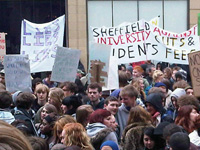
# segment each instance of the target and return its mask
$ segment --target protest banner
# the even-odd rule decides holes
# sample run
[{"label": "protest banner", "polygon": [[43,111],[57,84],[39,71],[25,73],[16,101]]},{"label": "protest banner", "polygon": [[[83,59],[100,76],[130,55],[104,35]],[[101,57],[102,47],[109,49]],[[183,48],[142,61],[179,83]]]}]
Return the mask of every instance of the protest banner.
[{"label": "protest banner", "polygon": [[[107,89],[113,89],[118,87],[119,86],[118,83],[117,68],[114,67],[116,66],[109,66],[110,64],[110,60],[111,46],[107,45],[100,44],[91,42],[90,44],[89,59],[89,79],[89,83],[97,82],[98,83],[103,87]],[[110,80],[108,80],[108,76],[112,76],[114,78],[110,78]],[[112,68],[114,72],[112,72],[111,68]]]},{"label": "protest banner", "polygon": [[81,51],[79,50],[69,48],[61,47],[57,46],[57,51],[55,61],[54,63],[51,77],[51,81],[64,82],[66,81],[75,82],[76,75],[78,67],[79,59],[80,59],[80,55]]},{"label": "protest banner", "polygon": [[2,63],[5,53],[6,55],[6,42],[5,37],[6,33],[0,33],[0,60]]},{"label": "protest banner", "polygon": [[20,53],[23,55],[29,55],[31,71],[31,73],[36,72],[48,71],[52,71],[52,66],[53,66],[56,54],[56,45],[61,46],[63,46],[64,29],[65,17],[64,15],[60,17],[51,22],[42,24],[38,24],[32,23],[24,19],[22,22],[21,27],[21,46]]},{"label": "protest banner", "polygon": [[10,91],[8,92],[24,91],[31,92],[32,87],[31,82],[30,65],[28,56],[24,55],[5,55],[4,60],[5,81],[6,85],[6,90]]},{"label": "protest banner", "polygon": [[200,51],[196,52],[193,52],[188,54],[189,66],[191,79],[192,81],[192,85],[194,93],[194,94],[196,97],[200,97],[200,91],[199,93],[200,85]]},{"label": "protest banner", "polygon": [[102,27],[98,28],[92,27],[94,42],[113,46],[112,47],[112,57],[118,58],[118,64],[125,63],[129,63],[148,60],[164,61],[165,62],[181,64],[188,64],[187,54],[193,51],[199,51],[199,39],[197,33],[197,24],[189,30],[179,34],[170,32],[162,29],[144,20],[141,20],[136,22],[124,24],[120,26],[114,27]]}]

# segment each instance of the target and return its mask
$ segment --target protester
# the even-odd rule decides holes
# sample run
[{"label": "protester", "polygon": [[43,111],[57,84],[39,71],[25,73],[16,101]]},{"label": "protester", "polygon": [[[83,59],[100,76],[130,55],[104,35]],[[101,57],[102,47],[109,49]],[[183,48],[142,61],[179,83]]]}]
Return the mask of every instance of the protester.
[{"label": "protester", "polygon": [[122,134],[124,129],[127,124],[128,119],[129,115],[129,112],[132,107],[136,106],[136,100],[138,95],[138,91],[131,85],[128,85],[124,87],[120,92],[120,96],[122,100],[122,105],[119,107],[118,112],[116,117],[118,124],[120,128],[120,138]]},{"label": "protester", "polygon": [[81,124],[77,123],[70,123],[66,124],[63,128],[63,130],[61,136],[61,143],[65,144],[67,146],[72,146],[74,145],[79,147],[83,150],[93,150],[93,148],[90,142],[90,139],[86,132],[84,128]]},{"label": "protester", "polygon": [[165,119],[164,113],[165,115],[166,111],[163,106],[162,101],[163,103],[163,97],[161,93],[151,93],[151,94],[147,96],[147,99],[145,103],[147,110],[151,115],[152,117],[153,123],[156,127],[157,126]]},{"label": "protester", "polygon": [[108,97],[104,100],[104,108],[109,111],[110,111],[112,115],[116,115],[118,111],[119,103],[119,101],[116,97],[110,96]]},{"label": "protester", "polygon": [[44,84],[38,84],[37,86],[36,84],[35,93],[35,94],[37,98],[33,103],[32,108],[35,112],[36,114],[37,112],[41,107],[45,105],[48,100],[49,89],[48,86],[47,86]]},{"label": "protester", "polygon": [[12,102],[12,95],[7,91],[0,91],[0,120],[2,120],[10,124],[15,120],[14,116],[12,114],[10,109],[9,108]]},{"label": "protester", "polygon": [[[144,70],[143,69],[141,66],[135,66],[133,69],[133,80],[134,78],[143,77]],[[149,84],[147,80],[148,79],[143,78],[144,88],[145,90],[149,85]]]},{"label": "protester", "polygon": [[185,89],[187,95],[194,95],[194,92],[192,87],[191,86],[187,86]]},{"label": "protester", "polygon": [[153,133],[154,133],[154,127],[147,127],[144,131],[143,141],[144,145],[144,150],[156,150],[157,149],[156,146],[156,141],[155,137]]},{"label": "protester", "polygon": [[146,95],[144,91],[144,87],[143,78],[141,77],[137,77],[139,78],[134,78],[131,83],[136,89],[139,93],[138,98],[137,96],[137,100],[142,101],[144,103],[146,99]]},{"label": "protester", "polygon": [[41,81],[50,88],[57,87],[57,83],[52,81],[51,80],[51,71],[47,71],[49,72],[46,72],[46,77]]},{"label": "protester", "polygon": [[178,107],[179,109],[178,103],[178,99],[182,96],[186,94],[184,89],[180,88],[175,89],[173,92],[172,92],[170,96],[171,98],[171,106],[170,104],[167,110],[167,114],[172,117],[172,118],[174,121],[177,115]]},{"label": "protester", "polygon": [[144,146],[142,141],[144,129],[148,127],[153,127],[152,122],[151,116],[145,109],[140,106],[136,106],[132,108],[131,107],[130,114],[128,120],[127,126],[125,128],[122,136],[121,145],[122,148],[127,150],[144,149]]},{"label": "protester", "polygon": [[186,133],[176,132],[178,133],[174,133],[170,138],[169,141],[169,145],[171,149],[172,150],[190,150],[190,140],[187,134]]},{"label": "protester", "polygon": [[78,107],[76,111],[76,121],[81,124],[86,128],[87,124],[88,126],[89,120],[89,118],[90,114],[95,110],[93,110],[91,105],[82,105]]},{"label": "protester", "polygon": [[42,138],[40,137],[30,136],[29,135],[28,140],[30,143],[33,149],[34,150],[49,150],[49,147],[46,141],[47,140],[45,140]]},{"label": "protester", "polygon": [[73,82],[62,82],[64,83],[60,83],[59,87],[64,91],[64,97],[69,97],[67,96],[75,95],[77,93],[78,89],[77,85]]},{"label": "protester", "polygon": [[187,132],[189,134],[195,130],[196,129],[195,127],[195,123],[199,114],[198,112],[199,112],[195,106],[191,105],[185,105],[187,106],[183,106],[179,108],[177,117],[175,121],[176,124],[182,126]]},{"label": "protester", "polygon": [[92,83],[89,85],[88,86],[87,90],[88,96],[90,100],[88,104],[90,104],[93,108],[94,110],[99,109],[103,109],[104,105],[104,99],[101,98],[102,91],[102,87],[97,83]]},{"label": "protester", "polygon": [[63,115],[62,117],[61,115],[55,123],[53,131],[54,139],[54,144],[60,143],[61,141],[61,134],[64,126],[69,123],[76,123],[75,119],[73,117],[69,115]]},{"label": "protester", "polygon": [[33,122],[32,117],[33,117],[30,113],[29,111],[35,98],[31,93],[25,92],[23,93],[22,93],[17,97],[16,104],[17,110],[14,111],[14,115],[15,119],[21,120],[25,121],[30,133],[33,135],[38,135],[37,132],[37,131]]},{"label": "protester", "polygon": [[11,149],[12,150],[32,150],[32,149],[31,145],[27,139],[23,134],[23,133],[16,128],[9,124],[3,121],[0,121],[0,148],[3,150]]},{"label": "protester", "polygon": [[102,150],[119,150],[119,148],[117,144],[115,142],[111,141],[106,141],[103,143],[102,144],[100,148]]},{"label": "protester", "polygon": [[90,116],[89,121],[89,125],[86,127],[87,133],[91,139],[91,142],[93,146],[96,150],[99,150],[101,145],[104,141],[110,140],[115,142],[118,143],[117,137],[116,136],[111,127],[112,126],[111,119],[111,113],[108,111],[104,109],[97,109],[99,110],[95,110]]},{"label": "protester", "polygon": [[46,103],[42,108],[41,106],[41,108],[37,113],[34,118],[34,122],[37,128],[38,128],[40,124],[44,118],[45,117],[49,114],[51,113],[55,113],[53,114],[58,115],[58,112],[55,106],[51,104]]},{"label": "protester", "polygon": [[61,106],[63,113],[63,114],[67,114],[70,115],[75,116],[76,111],[78,107],[82,105],[82,102],[80,97],[75,95],[70,96],[66,97],[62,100],[62,104]]},{"label": "protester", "polygon": [[60,115],[64,114],[62,112],[61,106],[62,104],[62,100],[64,99],[64,93],[62,89],[60,88],[51,88],[49,94],[48,102],[56,107],[58,111],[58,114]]}]

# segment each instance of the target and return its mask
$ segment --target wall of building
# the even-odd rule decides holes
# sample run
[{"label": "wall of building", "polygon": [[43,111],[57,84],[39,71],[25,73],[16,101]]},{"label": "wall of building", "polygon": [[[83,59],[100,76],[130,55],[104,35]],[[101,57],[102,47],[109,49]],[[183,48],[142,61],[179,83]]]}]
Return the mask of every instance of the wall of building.
[{"label": "wall of building", "polygon": [[86,0],[69,0],[67,1],[68,11],[68,29],[69,35],[68,33],[69,39],[69,47],[72,48],[81,50],[81,61],[83,64],[86,70],[87,70],[87,29],[86,4]]},{"label": "wall of building", "polygon": [[200,13],[200,0],[190,0],[190,11],[189,9],[190,17],[190,27],[191,27],[196,24],[197,24],[198,18],[198,13]]},{"label": "wall of building", "polygon": [[[87,53],[87,13],[86,8],[87,3],[86,0],[68,0],[68,14],[69,36],[69,47],[72,48],[80,49],[81,51],[81,61],[85,67],[86,71],[87,69],[88,60]],[[189,19],[190,19],[189,23],[189,27],[192,27],[193,25],[197,24],[198,17],[198,13],[200,13],[200,0],[189,0],[189,12],[190,14]]]}]

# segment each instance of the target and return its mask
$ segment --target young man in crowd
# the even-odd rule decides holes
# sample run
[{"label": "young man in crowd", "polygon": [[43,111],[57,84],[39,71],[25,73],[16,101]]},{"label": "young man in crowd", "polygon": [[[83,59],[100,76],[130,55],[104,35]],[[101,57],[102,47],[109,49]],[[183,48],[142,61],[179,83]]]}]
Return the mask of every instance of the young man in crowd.
[{"label": "young man in crowd", "polygon": [[116,119],[117,119],[118,124],[120,128],[120,138],[122,134],[124,129],[127,124],[128,116],[129,116],[129,112],[132,107],[136,106],[136,100],[138,95],[138,91],[131,85],[128,85],[124,87],[120,92],[120,96],[122,101],[122,105],[119,107]]},{"label": "young man in crowd", "polygon": [[110,96],[106,98],[104,102],[104,108],[109,111],[111,112],[111,114],[115,116],[118,111],[119,104],[119,100],[115,97],[114,96]]},{"label": "young man in crowd", "polygon": [[88,85],[87,92],[89,99],[88,105],[89,103],[93,108],[94,110],[99,109],[103,109],[104,107],[104,100],[105,99],[101,98],[102,92],[102,87],[97,83],[92,83]]}]

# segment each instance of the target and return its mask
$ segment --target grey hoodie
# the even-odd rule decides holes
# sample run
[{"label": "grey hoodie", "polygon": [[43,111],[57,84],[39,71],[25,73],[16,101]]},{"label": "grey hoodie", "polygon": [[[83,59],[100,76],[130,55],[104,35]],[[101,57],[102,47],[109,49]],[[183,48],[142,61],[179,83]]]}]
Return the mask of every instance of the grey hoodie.
[{"label": "grey hoodie", "polygon": [[[179,88],[175,89],[172,93],[171,92],[170,99],[173,97],[175,97],[177,99],[184,95],[186,95],[186,94],[185,90],[181,88]],[[172,104],[173,106],[173,103]]]}]

